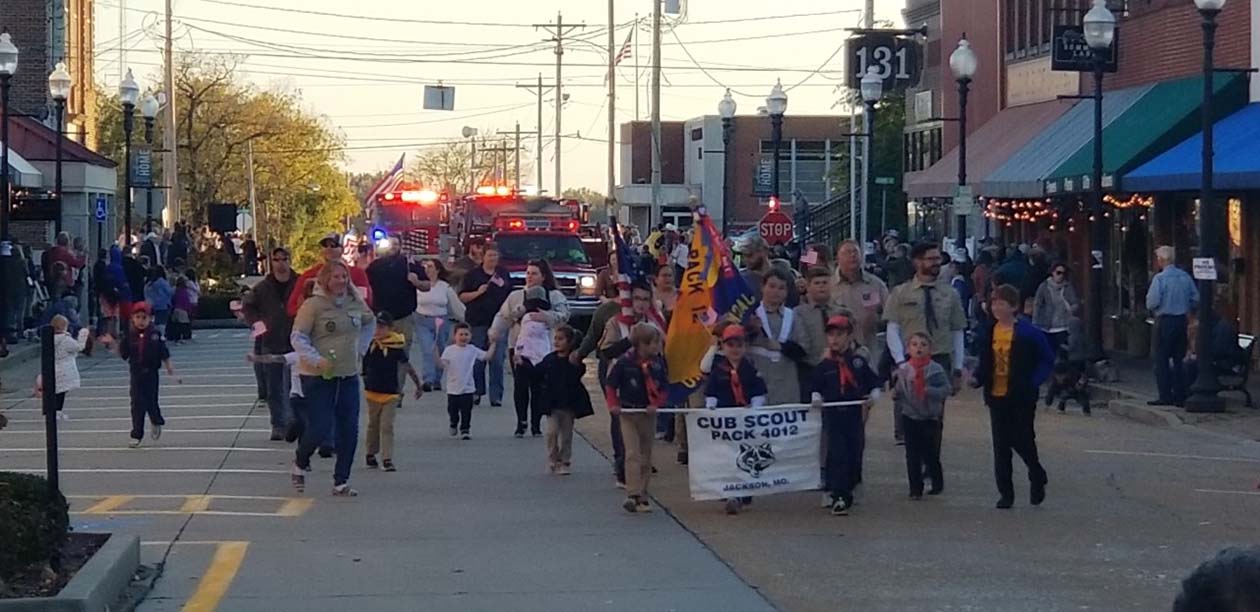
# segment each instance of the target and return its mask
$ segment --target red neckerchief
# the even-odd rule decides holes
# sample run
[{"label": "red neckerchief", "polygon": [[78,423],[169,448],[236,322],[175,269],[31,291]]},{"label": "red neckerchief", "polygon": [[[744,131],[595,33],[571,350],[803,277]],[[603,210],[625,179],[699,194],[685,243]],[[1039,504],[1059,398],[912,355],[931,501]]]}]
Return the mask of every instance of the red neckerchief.
[{"label": "red neckerchief", "polygon": [[914,383],[914,392],[919,399],[924,399],[926,392],[926,370],[928,366],[932,361],[931,356],[926,356],[919,358],[911,358],[909,362],[913,369],[915,374]]},{"label": "red neckerchief", "polygon": [[841,391],[847,388],[857,388],[857,383],[856,377],[849,367],[847,357],[846,359],[847,352],[831,351],[831,356],[837,363]]},{"label": "red neckerchief", "polygon": [[644,381],[649,401],[653,404],[658,406],[663,404],[664,395],[650,371],[652,363],[652,359],[640,359],[639,365]]},{"label": "red neckerchief", "polygon": [[748,402],[740,378],[737,365],[732,363],[727,359],[725,362],[728,372],[733,400],[736,406],[747,406]]}]

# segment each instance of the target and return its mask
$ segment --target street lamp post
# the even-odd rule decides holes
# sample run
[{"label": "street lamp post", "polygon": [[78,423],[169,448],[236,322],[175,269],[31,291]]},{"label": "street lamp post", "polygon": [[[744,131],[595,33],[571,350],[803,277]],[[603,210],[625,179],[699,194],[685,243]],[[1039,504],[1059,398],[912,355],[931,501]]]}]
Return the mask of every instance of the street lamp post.
[{"label": "street lamp post", "polygon": [[964,194],[967,183],[967,102],[970,83],[977,70],[977,58],[964,34],[949,59],[950,67],[958,84],[959,102],[959,113],[958,117],[959,133],[958,180],[959,192],[954,202],[957,224],[957,248],[966,244],[967,218],[965,212],[971,210],[971,202],[967,202],[965,210],[960,199]]},{"label": "street lamp post", "polygon": [[728,216],[729,202],[729,182],[728,178],[729,152],[734,117],[737,109],[737,105],[728,87],[723,98],[719,103],[718,110],[722,120],[723,158],[722,220],[722,235],[726,237],[729,224]]},{"label": "street lamp post", "polygon": [[[145,131],[144,135],[146,144],[149,148],[150,164],[152,159],[153,129],[156,116],[159,110],[160,105],[155,96],[149,94],[142,99],[139,106],[144,120]],[[152,168],[150,165],[150,176],[146,186],[146,213],[144,231],[148,233],[152,232],[153,212]]]},{"label": "street lamp post", "polygon": [[64,62],[58,62],[54,70],[49,77],[49,91],[54,103],[56,137],[55,144],[55,181],[54,188],[57,205],[57,215],[55,221],[55,232],[59,235],[63,228],[64,205],[63,188],[63,156],[64,116],[65,106],[72,87],[72,79],[66,68]]},{"label": "street lamp post", "polygon": [[770,94],[766,99],[766,108],[771,120],[772,130],[772,147],[773,151],[772,172],[772,196],[776,202],[780,200],[780,152],[782,141],[782,133],[783,117],[787,107],[788,99],[781,86],[781,82],[777,81]]},{"label": "street lamp post", "polygon": [[1093,361],[1099,361],[1105,357],[1103,342],[1103,311],[1104,267],[1106,260],[1107,225],[1104,221],[1103,181],[1103,132],[1102,115],[1104,62],[1113,42],[1116,23],[1114,15],[1107,9],[1105,0],[1094,0],[1092,7],[1083,18],[1084,38],[1092,51],[1093,65],[1093,101],[1094,105],[1093,158],[1090,217],[1093,256],[1098,258],[1097,263],[1090,262],[1090,274],[1091,290],[1089,309],[1089,335],[1093,342],[1092,349]]},{"label": "street lamp post", "polygon": [[0,33],[0,107],[0,140],[4,146],[0,146],[0,194],[2,194],[2,208],[0,208],[0,241],[10,240],[9,225],[11,208],[11,189],[9,179],[9,97],[11,80],[17,68],[19,55],[18,49],[11,41],[10,35],[6,32]]},{"label": "street lamp post", "polygon": [[124,252],[129,251],[131,246],[132,192],[132,165],[131,156],[132,134],[134,127],[134,118],[133,114],[140,92],[139,88],[129,68],[119,87],[119,95],[123,109],[123,125],[125,138],[124,155],[125,160],[124,210]]},{"label": "street lamp post", "polygon": [[870,171],[872,166],[876,128],[876,105],[882,97],[883,80],[877,68],[871,66],[860,81],[860,93],[865,106],[866,125],[865,130],[863,162],[863,192],[860,225],[860,240],[864,245],[868,239],[869,197],[874,188],[870,178],[875,175]]},{"label": "street lamp post", "polygon": [[[1214,47],[1217,16],[1225,4],[1225,0],[1194,0],[1202,17],[1203,39],[1203,99],[1201,105],[1202,141],[1202,161],[1198,224],[1200,257],[1216,260],[1216,225],[1218,217],[1213,192],[1214,155],[1212,102],[1214,66]],[[1198,330],[1197,339],[1199,368],[1185,405],[1189,412],[1223,412],[1225,408],[1224,400],[1218,394],[1220,387],[1214,367],[1214,356],[1212,352],[1212,330],[1214,318],[1214,282],[1210,280],[1199,280]]]}]

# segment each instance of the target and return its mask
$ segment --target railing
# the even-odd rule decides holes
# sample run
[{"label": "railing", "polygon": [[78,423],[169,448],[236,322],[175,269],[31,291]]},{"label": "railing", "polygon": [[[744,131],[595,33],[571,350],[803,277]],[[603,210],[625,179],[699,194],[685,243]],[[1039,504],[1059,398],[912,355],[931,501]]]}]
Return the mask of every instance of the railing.
[{"label": "railing", "polygon": [[[850,193],[844,193],[819,204],[810,204],[798,191],[794,196],[794,209],[798,211],[794,220],[798,227],[797,239],[800,244],[805,245],[817,243],[824,244],[833,249],[841,241],[848,238],[851,224],[850,217]],[[861,192],[859,188],[853,193],[853,197],[861,199]]]}]

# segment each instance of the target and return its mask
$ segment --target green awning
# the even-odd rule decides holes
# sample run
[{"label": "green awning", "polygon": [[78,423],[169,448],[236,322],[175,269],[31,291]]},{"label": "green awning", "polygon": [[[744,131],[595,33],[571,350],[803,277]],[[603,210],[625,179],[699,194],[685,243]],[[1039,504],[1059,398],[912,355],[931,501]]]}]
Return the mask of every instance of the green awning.
[{"label": "green awning", "polygon": [[[1204,83],[1201,76],[1157,83],[1122,113],[1106,124],[1103,131],[1103,188],[1121,192],[1124,188],[1115,177],[1122,176],[1196,133],[1201,126],[1200,110]],[[1046,177],[1045,194],[1050,195],[1090,191],[1094,157],[1092,137]],[[1240,109],[1248,101],[1247,80],[1244,75],[1218,75],[1214,80],[1214,109],[1218,116],[1226,116]],[[1089,106],[1089,101],[1080,106]]]}]

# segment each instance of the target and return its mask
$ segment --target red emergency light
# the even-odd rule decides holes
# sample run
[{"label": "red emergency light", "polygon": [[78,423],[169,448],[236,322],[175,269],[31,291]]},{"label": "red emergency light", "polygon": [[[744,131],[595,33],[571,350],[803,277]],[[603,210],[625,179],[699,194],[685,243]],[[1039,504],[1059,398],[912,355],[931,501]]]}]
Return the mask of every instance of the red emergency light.
[{"label": "red emergency light", "polygon": [[520,219],[510,219],[506,221],[506,228],[509,230],[522,230],[526,228],[524,220]]}]

